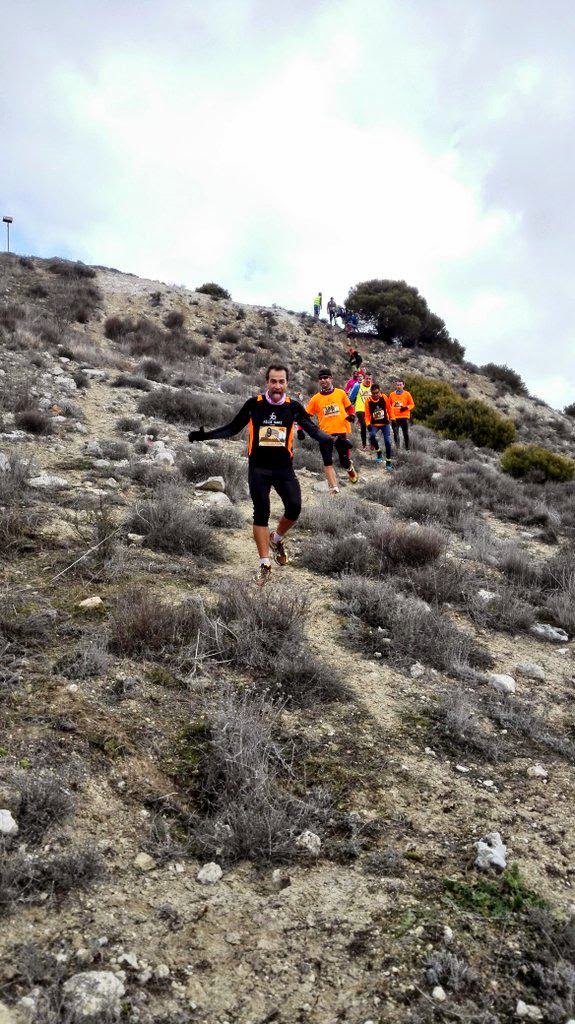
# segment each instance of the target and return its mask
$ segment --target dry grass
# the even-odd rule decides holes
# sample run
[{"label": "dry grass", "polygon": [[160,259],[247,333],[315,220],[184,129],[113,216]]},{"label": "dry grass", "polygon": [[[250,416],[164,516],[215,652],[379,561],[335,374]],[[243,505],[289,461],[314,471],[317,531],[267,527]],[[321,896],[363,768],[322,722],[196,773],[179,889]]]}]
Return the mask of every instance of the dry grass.
[{"label": "dry grass", "polygon": [[197,426],[213,427],[224,423],[230,414],[230,408],[228,402],[222,397],[205,393],[194,393],[184,388],[178,390],[158,389],[141,399],[137,410],[147,416],[158,417],[168,422],[189,424],[190,428]]},{"label": "dry grass", "polygon": [[194,444],[191,450],[191,454],[178,464],[179,471],[186,480],[195,483],[200,482],[210,476],[222,476],[225,482],[225,492],[232,501],[238,501],[246,497],[247,491],[247,461],[228,453],[222,445],[216,448],[204,448]]},{"label": "dry grass", "polygon": [[209,633],[209,624],[201,601],[197,598],[190,598],[177,606],[147,589],[132,586],[125,589],[114,603],[109,620],[109,649],[114,655],[135,657],[150,654],[169,653],[187,644],[196,645]]},{"label": "dry grass", "polygon": [[144,535],[146,545],[152,549],[178,555],[190,554],[199,559],[215,562],[222,561],[224,557],[220,543],[214,537],[206,518],[198,507],[190,503],[184,490],[173,484],[165,484],[158,487],[152,497],[137,504],[126,523],[126,527],[129,532],[137,532]]}]

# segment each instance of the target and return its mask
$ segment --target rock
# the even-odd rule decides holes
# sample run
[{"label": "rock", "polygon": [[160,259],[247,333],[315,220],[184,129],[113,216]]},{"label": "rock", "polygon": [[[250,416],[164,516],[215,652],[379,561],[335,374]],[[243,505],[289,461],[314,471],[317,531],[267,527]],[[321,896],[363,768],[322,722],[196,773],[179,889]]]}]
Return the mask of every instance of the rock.
[{"label": "rock", "polygon": [[486,589],[480,588],[477,592],[477,596],[482,602],[488,603],[494,600],[498,597],[497,593]]},{"label": "rock", "polygon": [[433,999],[439,1002],[444,1002],[447,997],[446,993],[442,986],[438,985],[433,988],[432,995]]},{"label": "rock", "polygon": [[466,773],[470,772],[470,768],[466,766],[459,764],[455,765],[455,770],[461,773]]},{"label": "rock", "polygon": [[541,778],[545,779],[548,778],[548,773],[544,767],[540,764],[536,764],[531,766],[527,768],[527,776],[534,778]]},{"label": "rock", "polygon": [[305,850],[316,857],[319,854],[321,849],[321,840],[318,835],[309,830],[306,830],[298,836],[294,844],[299,848]]},{"label": "rock", "polygon": [[0,835],[15,835],[18,831],[18,825],[11,812],[7,809],[0,809]]},{"label": "rock", "polygon": [[221,492],[202,492],[202,504],[205,506],[210,506],[230,508],[233,507],[233,503],[225,493]]},{"label": "rock", "polygon": [[93,464],[95,468],[101,469],[108,470],[112,468],[112,462],[108,459],[101,457],[95,459]]},{"label": "rock", "polygon": [[326,481],[316,483],[312,485],[312,490],[317,493],[327,493],[329,489]]},{"label": "rock", "polygon": [[174,452],[168,449],[162,447],[155,451],[153,457],[155,462],[163,465],[170,466],[174,466],[176,457]]},{"label": "rock", "polygon": [[74,975],[65,982],[63,986],[64,999],[75,1020],[81,1020],[99,1015],[103,1017],[117,1015],[120,1010],[120,1000],[125,992],[124,984],[116,975],[109,971],[88,971]]},{"label": "rock", "polygon": [[0,1001],[0,1024],[23,1024],[24,1020],[24,1016],[16,1009],[8,1006],[4,1003]]},{"label": "rock", "polygon": [[103,458],[103,451],[99,443],[94,440],[92,440],[86,443],[85,450],[86,454],[93,457],[98,458]]},{"label": "rock", "polygon": [[170,969],[168,965],[164,963],[161,963],[156,966],[154,970],[154,976],[160,980],[164,980],[170,976]]},{"label": "rock", "polygon": [[514,693],[516,690],[516,682],[510,675],[491,673],[488,676],[488,681],[490,686],[502,694]]},{"label": "rock", "polygon": [[544,669],[537,663],[529,661],[529,662],[520,663],[515,666],[515,670],[521,675],[527,678],[530,678],[535,680],[544,681],[546,677]]},{"label": "rock", "polygon": [[569,639],[568,635],[564,630],[557,627],[554,627],[547,623],[536,623],[531,626],[530,630],[531,634],[541,639],[551,642],[565,643]]},{"label": "rock", "polygon": [[272,871],[272,883],[275,888],[280,891],[290,886],[291,882],[289,875],[283,873],[281,869],[277,868]]},{"label": "rock", "polygon": [[443,475],[440,471],[436,471],[431,474],[431,481],[437,481],[441,479],[442,479]]},{"label": "rock", "polygon": [[57,385],[58,388],[62,388],[66,391],[77,391],[77,385],[74,379],[66,375],[58,376]]},{"label": "rock", "polygon": [[115,478],[111,477],[104,480],[103,483],[106,487],[112,488],[116,488],[119,486],[118,482]]},{"label": "rock", "polygon": [[503,843],[499,832],[491,832],[475,844],[477,851],[477,856],[474,863],[479,869],[485,870],[492,866],[498,870],[504,870],[506,866],[507,847]]},{"label": "rock", "polygon": [[454,936],[453,929],[449,925],[445,925],[443,931],[443,939],[445,944],[448,945],[452,943]]},{"label": "rock", "polygon": [[133,533],[128,533],[127,538],[130,543],[135,546],[141,546],[143,543],[145,538],[144,535]]},{"label": "rock", "polygon": [[141,850],[134,859],[133,864],[139,870],[143,872],[147,872],[152,870],[156,867],[156,863],[153,857]]},{"label": "rock", "polygon": [[103,601],[101,597],[97,596],[93,596],[85,599],[80,602],[77,607],[87,610],[89,610],[103,606]]},{"label": "rock", "polygon": [[539,1021],[543,1020],[543,1013],[540,1008],[533,1004],[527,1004],[522,1000],[518,1000],[516,1007],[515,1016],[527,1020]]},{"label": "rock", "polygon": [[211,476],[195,485],[196,490],[223,492],[225,491],[225,482],[223,477],[219,476]]},{"label": "rock", "polygon": [[222,878],[223,872],[219,864],[213,862],[205,864],[199,871],[196,877],[199,882],[204,885],[217,883]]},{"label": "rock", "polygon": [[89,368],[82,368],[84,372],[89,379],[98,380],[106,380],[108,375],[106,371],[101,369]]},{"label": "rock", "polygon": [[127,952],[129,953],[124,953],[118,957],[118,964],[125,964],[135,970],[139,970],[139,965],[136,954],[132,952]]},{"label": "rock", "polygon": [[43,473],[29,480],[29,486],[39,489],[58,489],[68,487],[68,482],[66,479],[53,475]]},{"label": "rock", "polygon": [[424,675],[426,671],[425,666],[418,662],[415,662],[410,668],[410,676],[415,679],[419,678]]},{"label": "rock", "polygon": [[10,463],[8,457],[4,453],[0,452],[0,472],[8,472],[10,469]]}]

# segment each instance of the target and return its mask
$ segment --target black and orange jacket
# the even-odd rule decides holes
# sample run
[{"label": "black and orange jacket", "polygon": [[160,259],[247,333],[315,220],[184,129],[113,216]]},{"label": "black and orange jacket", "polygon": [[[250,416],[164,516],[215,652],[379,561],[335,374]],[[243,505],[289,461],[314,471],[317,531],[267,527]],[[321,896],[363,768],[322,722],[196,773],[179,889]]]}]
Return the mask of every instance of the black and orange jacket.
[{"label": "black and orange jacket", "polygon": [[292,464],[294,430],[296,425],[317,441],[332,441],[331,437],[319,429],[299,402],[287,397],[284,403],[277,405],[269,402],[263,393],[247,400],[232,421],[228,424],[205,433],[205,439],[223,439],[233,437],[248,425],[248,454],[250,465],[261,469],[278,470],[289,468]]},{"label": "black and orange jacket", "polygon": [[392,405],[387,395],[381,393],[377,400],[372,397],[368,397],[365,402],[365,422],[367,426],[373,425],[375,427],[383,426],[389,424],[395,417]]}]

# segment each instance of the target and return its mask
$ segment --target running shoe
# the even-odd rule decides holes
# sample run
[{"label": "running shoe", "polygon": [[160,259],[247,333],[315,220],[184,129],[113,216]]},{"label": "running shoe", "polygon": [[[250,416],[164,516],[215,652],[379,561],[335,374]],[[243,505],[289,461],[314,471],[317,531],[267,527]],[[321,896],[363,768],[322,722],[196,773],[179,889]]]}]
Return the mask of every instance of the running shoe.
[{"label": "running shoe", "polygon": [[272,532],[270,530],[270,547],[274,555],[274,558],[277,564],[284,567],[288,562],[288,557],[283,540],[274,541]]},{"label": "running shoe", "polygon": [[338,486],[334,486],[336,487],[330,487],[329,490],[329,494],[331,495],[335,495],[340,493],[340,490]]},{"label": "running shoe", "polygon": [[387,472],[391,472],[393,471],[393,467],[391,462],[390,460],[386,460],[386,465],[385,467]]},{"label": "running shoe", "polygon": [[364,451],[364,452],[368,450],[368,446],[365,444],[366,445],[362,445],[362,451]]},{"label": "running shoe", "polygon": [[257,573],[255,577],[255,582],[258,587],[263,587],[271,578],[272,570],[271,565],[261,564],[258,569]]},{"label": "running shoe", "polygon": [[381,463],[383,460],[383,455],[381,451],[377,451],[379,452],[376,452],[376,461],[377,463]]},{"label": "running shoe", "polygon": [[353,466],[347,471],[350,483],[355,484],[359,481],[359,475]]}]

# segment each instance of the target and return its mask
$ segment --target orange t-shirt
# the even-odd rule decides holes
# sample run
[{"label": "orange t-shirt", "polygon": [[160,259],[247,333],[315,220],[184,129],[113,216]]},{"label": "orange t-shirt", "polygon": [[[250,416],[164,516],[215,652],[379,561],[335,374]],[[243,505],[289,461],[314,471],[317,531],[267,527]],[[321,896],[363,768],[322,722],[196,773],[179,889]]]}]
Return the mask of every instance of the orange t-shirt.
[{"label": "orange t-shirt", "polygon": [[351,423],[346,419],[347,415],[354,412],[354,407],[344,390],[339,388],[335,388],[330,394],[316,393],[309,401],[306,410],[310,416],[317,416],[320,429],[330,434],[351,433]]},{"label": "orange t-shirt", "polygon": [[[392,390],[388,396],[394,411],[394,419],[409,418],[414,407],[415,403],[410,393],[404,389],[400,394]],[[406,412],[401,410],[400,406],[407,406]]]}]

